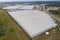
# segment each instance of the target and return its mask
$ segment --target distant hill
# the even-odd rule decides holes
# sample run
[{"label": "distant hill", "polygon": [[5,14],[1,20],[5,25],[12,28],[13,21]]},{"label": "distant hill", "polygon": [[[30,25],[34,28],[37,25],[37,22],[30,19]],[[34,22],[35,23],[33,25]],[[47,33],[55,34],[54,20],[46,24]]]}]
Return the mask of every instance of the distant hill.
[{"label": "distant hill", "polygon": [[30,2],[32,1],[28,2],[27,1],[25,2],[0,2],[0,4],[12,4],[10,5],[17,4],[26,4],[30,5],[35,4],[42,4],[53,5],[60,5],[60,1],[36,1]]}]

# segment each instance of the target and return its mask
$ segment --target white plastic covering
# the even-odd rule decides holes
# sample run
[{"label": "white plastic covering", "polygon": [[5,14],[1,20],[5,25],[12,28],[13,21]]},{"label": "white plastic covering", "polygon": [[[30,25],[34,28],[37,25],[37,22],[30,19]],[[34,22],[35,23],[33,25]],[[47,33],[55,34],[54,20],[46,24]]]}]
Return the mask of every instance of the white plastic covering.
[{"label": "white plastic covering", "polygon": [[57,26],[58,25],[54,22],[56,21],[53,21],[53,20],[49,15],[42,11],[32,10],[23,10],[25,11],[21,11],[9,12],[9,13],[17,22],[25,31],[31,38],[33,38],[46,31]]},{"label": "white plastic covering", "polygon": [[35,5],[29,5],[25,6],[18,9],[23,9],[28,10],[26,9],[32,10],[34,6]]},{"label": "white plastic covering", "polygon": [[1,8],[4,9],[17,9],[23,6],[8,6],[6,7]]},{"label": "white plastic covering", "polygon": [[19,5],[21,6],[17,5],[19,6],[9,6],[1,8],[3,9],[33,9],[34,6],[32,5]]}]

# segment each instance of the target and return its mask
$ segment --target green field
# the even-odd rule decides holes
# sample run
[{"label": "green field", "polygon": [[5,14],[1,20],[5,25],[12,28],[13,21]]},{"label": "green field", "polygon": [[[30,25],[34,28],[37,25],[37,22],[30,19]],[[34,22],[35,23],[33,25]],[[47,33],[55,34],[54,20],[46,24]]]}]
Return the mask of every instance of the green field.
[{"label": "green field", "polygon": [[18,38],[12,26],[14,25],[10,23],[13,23],[9,16],[7,14],[4,10],[0,10],[0,40],[18,40]]},{"label": "green field", "polygon": [[49,10],[50,13],[59,18],[60,18],[60,10]]}]

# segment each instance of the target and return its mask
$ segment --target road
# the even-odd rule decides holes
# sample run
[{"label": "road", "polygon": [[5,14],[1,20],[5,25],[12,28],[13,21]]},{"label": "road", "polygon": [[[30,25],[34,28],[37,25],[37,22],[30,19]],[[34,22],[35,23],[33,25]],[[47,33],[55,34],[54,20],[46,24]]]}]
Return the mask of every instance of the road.
[{"label": "road", "polygon": [[60,22],[60,18],[57,17],[53,15],[46,10],[43,11],[48,12],[46,13],[55,19],[59,22]]}]

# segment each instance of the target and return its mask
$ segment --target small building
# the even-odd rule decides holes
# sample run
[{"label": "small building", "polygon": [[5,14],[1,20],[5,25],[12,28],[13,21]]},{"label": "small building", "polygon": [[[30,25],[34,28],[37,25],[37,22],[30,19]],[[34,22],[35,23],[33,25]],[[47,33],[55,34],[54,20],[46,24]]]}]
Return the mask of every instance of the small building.
[{"label": "small building", "polygon": [[44,11],[43,10],[45,9],[45,5],[41,5],[43,4],[39,5],[35,5],[33,9],[36,10]]}]

